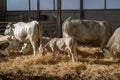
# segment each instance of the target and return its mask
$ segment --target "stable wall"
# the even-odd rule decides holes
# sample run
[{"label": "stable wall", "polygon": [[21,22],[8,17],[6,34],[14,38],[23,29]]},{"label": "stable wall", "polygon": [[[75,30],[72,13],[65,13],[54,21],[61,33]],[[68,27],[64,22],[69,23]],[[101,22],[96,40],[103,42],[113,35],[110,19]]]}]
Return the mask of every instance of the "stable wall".
[{"label": "stable wall", "polygon": [[[85,19],[100,20],[106,20],[110,22],[112,22],[110,23],[114,26],[119,26],[120,24],[120,10],[105,10],[107,11],[103,10],[85,10],[84,13],[84,17]],[[28,15],[27,13],[29,12],[25,11],[18,11],[20,12],[14,11],[8,11],[7,14],[7,20],[10,21],[27,21],[27,17]],[[76,16],[74,17],[80,18],[80,11],[78,10],[63,10],[62,13],[62,21],[64,21],[67,17],[72,16]],[[47,21],[48,20],[49,21],[53,21],[54,19],[55,11],[40,11],[40,14],[43,15],[47,15],[48,17]],[[30,15],[32,16],[32,19],[37,19],[37,12],[35,11],[31,11]]]}]

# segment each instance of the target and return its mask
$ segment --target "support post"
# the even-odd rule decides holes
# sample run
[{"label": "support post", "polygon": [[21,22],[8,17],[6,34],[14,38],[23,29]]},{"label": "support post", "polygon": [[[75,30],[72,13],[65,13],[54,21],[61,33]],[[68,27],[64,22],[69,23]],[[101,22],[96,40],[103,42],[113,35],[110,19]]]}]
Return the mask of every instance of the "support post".
[{"label": "support post", "polygon": [[107,4],[106,0],[104,0],[104,9],[105,11],[107,7],[106,3]]},{"label": "support post", "polygon": [[53,0],[53,11],[55,11],[55,0]]},{"label": "support post", "polygon": [[80,0],[80,19],[84,19],[84,15],[83,4],[83,0]]},{"label": "support post", "polygon": [[57,30],[56,31],[57,37],[61,37],[62,35],[62,26],[61,21],[62,23],[61,12],[61,0],[57,0]]},{"label": "support post", "polygon": [[28,0],[29,6],[28,17],[28,21],[30,21],[30,17],[31,5],[31,0]]},{"label": "support post", "polygon": [[39,12],[40,8],[40,0],[37,0],[37,19],[39,22],[40,18],[40,10]]}]

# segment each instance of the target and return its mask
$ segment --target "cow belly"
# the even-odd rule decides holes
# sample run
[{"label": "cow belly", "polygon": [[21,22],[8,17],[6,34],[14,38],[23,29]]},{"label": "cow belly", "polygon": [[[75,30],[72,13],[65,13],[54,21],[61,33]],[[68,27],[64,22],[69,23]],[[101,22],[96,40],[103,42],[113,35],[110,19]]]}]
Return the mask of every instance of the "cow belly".
[{"label": "cow belly", "polygon": [[19,34],[18,32],[18,35],[15,35],[15,38],[21,42],[28,42],[30,40],[27,39],[27,35],[25,34]]},{"label": "cow belly", "polygon": [[100,35],[99,35],[96,33],[83,33],[85,32],[77,34],[76,39],[77,39],[81,42],[89,42],[100,41],[101,39],[100,40]]}]

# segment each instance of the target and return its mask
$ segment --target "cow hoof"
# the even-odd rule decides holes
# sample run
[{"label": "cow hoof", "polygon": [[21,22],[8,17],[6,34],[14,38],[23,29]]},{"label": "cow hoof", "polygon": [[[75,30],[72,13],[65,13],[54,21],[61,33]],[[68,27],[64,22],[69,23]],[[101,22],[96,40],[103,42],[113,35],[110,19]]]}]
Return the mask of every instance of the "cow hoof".
[{"label": "cow hoof", "polygon": [[70,58],[72,56],[68,55],[66,55]]},{"label": "cow hoof", "polygon": [[75,63],[75,60],[72,60],[72,63]]},{"label": "cow hoof", "polygon": [[23,54],[23,52],[18,52],[21,54]]}]

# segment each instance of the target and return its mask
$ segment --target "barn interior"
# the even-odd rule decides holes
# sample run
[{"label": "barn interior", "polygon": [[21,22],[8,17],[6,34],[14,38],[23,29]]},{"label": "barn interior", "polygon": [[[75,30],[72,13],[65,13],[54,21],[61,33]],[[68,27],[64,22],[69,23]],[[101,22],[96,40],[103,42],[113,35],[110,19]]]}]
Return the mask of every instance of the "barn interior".
[{"label": "barn interior", "polygon": [[[119,80],[120,78],[120,60],[110,61],[103,58],[103,54],[102,56],[99,47],[95,47],[90,45],[90,46],[81,45],[78,47],[79,51],[77,52],[81,55],[78,56],[79,58],[78,62],[72,63],[70,58],[66,55],[62,54],[56,54],[55,61],[52,60],[52,56],[48,53],[48,54],[42,57],[38,55],[39,56],[33,57],[31,53],[23,55],[13,52],[9,54],[11,55],[6,57],[0,56],[0,79],[3,80],[7,79],[10,80],[82,80],[99,80],[103,79],[108,80]],[[0,35],[3,35],[7,24],[9,23],[7,22],[21,22],[19,21],[28,22],[34,20],[36,20],[43,25],[43,36],[52,37],[50,38],[57,37],[61,37],[62,35],[62,22],[67,18],[71,16],[73,16],[79,19],[98,20],[103,21],[101,20],[109,21],[113,27],[119,27],[120,23],[120,0],[0,0]]]},{"label": "barn interior", "polygon": [[[46,34],[50,34],[51,35],[50,31],[52,32],[56,29],[53,29],[54,28],[59,28],[59,23],[62,24],[62,20],[63,21],[70,16],[74,16],[80,19],[100,20],[106,20],[110,22],[113,26],[119,26],[119,12],[120,14],[119,5],[119,1],[112,2],[112,0],[104,0],[98,1],[94,0],[90,1],[86,0],[80,0],[72,1],[74,0],[69,1],[69,4],[66,2],[68,2],[67,0],[63,1],[65,0],[58,1],[60,0],[48,0],[50,1],[37,0],[31,1],[33,0],[18,1],[17,0],[15,4],[15,2],[10,0],[4,0],[0,1],[0,17],[1,25],[3,25],[7,22],[14,21],[27,21],[34,20],[43,21],[43,23],[47,23],[49,26],[49,24],[53,24],[53,25],[52,29],[50,28],[48,28],[52,30],[46,30],[43,32],[46,32]],[[22,3],[24,5],[26,6],[20,7]],[[46,5],[48,5],[47,7],[43,7]],[[21,4],[19,4],[20,2]],[[58,22],[55,22],[56,21]]]}]

